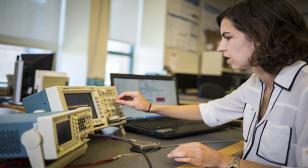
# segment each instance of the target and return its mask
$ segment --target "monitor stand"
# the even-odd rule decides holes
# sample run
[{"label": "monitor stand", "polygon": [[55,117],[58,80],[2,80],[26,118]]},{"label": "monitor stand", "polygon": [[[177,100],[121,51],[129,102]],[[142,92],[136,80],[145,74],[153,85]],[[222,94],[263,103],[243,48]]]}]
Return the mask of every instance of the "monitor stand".
[{"label": "monitor stand", "polygon": [[14,93],[12,99],[10,103],[18,105],[22,105],[21,98],[22,88],[23,70],[24,63],[20,56],[17,56],[17,59],[15,63],[14,75],[13,82],[13,91]]}]

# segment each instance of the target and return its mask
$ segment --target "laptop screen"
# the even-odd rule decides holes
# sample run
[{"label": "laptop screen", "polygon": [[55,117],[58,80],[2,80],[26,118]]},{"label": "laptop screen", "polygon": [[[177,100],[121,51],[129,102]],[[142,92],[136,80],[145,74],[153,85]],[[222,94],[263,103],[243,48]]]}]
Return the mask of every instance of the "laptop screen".
[{"label": "laptop screen", "polygon": [[[169,76],[154,76],[142,75],[120,74],[111,74],[111,83],[116,87],[118,94],[127,91],[140,91],[144,96],[147,100],[154,104],[172,105],[176,105],[178,102],[178,98],[176,86],[176,82],[174,78]],[[158,114],[142,112],[126,106],[122,106],[124,114],[128,119],[149,118],[155,117],[159,117]]]}]

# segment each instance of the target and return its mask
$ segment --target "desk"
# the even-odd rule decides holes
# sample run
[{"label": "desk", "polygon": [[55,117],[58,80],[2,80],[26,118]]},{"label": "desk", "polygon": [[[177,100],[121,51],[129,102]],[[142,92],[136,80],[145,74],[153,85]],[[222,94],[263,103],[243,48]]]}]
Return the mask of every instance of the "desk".
[{"label": "desk", "polygon": [[[82,156],[73,162],[72,161],[72,165],[80,164],[85,163],[92,162],[100,160],[108,159],[119,154],[131,153],[129,149],[130,145],[126,143],[120,141],[108,140],[91,140],[88,144],[89,146],[87,152]],[[159,142],[163,145],[167,145],[183,143],[191,142],[195,141],[206,141],[229,140],[233,139],[237,140],[242,138],[242,130],[238,128],[227,128],[227,129],[217,132],[210,133],[187,137],[174,139],[170,140],[163,140],[128,132],[125,138],[131,138],[139,140],[150,141],[155,142]],[[91,167],[95,168],[147,168],[148,166],[146,160],[141,154],[139,155],[134,155],[123,157],[119,159],[112,162],[96,166]],[[166,148],[147,154],[154,168],[171,168],[178,167],[180,168],[182,164],[173,162],[173,160],[167,158],[166,155],[176,147],[169,147],[171,148]],[[234,143],[229,142],[227,143],[213,143],[207,145],[216,149],[221,149]]]},{"label": "desk", "polygon": [[0,103],[0,108],[6,108],[14,110],[12,111],[20,112],[24,112],[25,110],[23,106],[10,104],[8,103],[2,103],[1,105]]}]

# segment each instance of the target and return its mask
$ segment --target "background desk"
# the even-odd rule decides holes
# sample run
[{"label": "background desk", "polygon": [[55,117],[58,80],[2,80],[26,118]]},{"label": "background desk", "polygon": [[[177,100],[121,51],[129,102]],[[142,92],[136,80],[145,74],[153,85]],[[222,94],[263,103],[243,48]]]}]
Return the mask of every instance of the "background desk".
[{"label": "background desk", "polygon": [[[119,154],[130,153],[130,145],[124,142],[112,140],[107,140],[92,140],[88,143],[89,145],[86,153],[72,163],[72,165],[80,164],[85,163],[108,159]],[[217,132],[210,133],[187,137],[174,139],[170,140],[166,140],[158,139],[133,133],[128,132],[125,138],[131,138],[139,140],[150,141],[155,142],[159,142],[163,145],[167,145],[183,143],[191,142],[204,141],[230,140],[240,140],[242,137],[242,130],[238,128],[227,128],[227,129]],[[146,160],[141,154],[137,155],[126,156],[112,162],[96,166],[91,166],[96,168],[100,167],[101,168],[147,168],[148,166]],[[166,148],[153,152],[147,154],[154,168],[169,168],[181,166],[183,164],[173,162],[173,160],[167,158],[166,155],[176,147],[169,147],[171,148]],[[207,145],[218,150],[234,143],[229,142],[227,143],[211,143]]]}]

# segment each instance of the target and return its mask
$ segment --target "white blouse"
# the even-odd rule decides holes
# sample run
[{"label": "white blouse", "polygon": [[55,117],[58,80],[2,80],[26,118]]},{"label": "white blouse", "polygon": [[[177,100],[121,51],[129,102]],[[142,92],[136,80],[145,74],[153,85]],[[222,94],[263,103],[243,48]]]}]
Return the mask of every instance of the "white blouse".
[{"label": "white blouse", "polygon": [[283,68],[275,78],[273,90],[270,97],[268,107],[266,112],[262,119],[258,122],[258,116],[264,89],[264,83],[254,74],[243,84],[239,88],[223,98],[204,103],[199,105],[203,121],[210,126],[217,126],[238,118],[243,117],[243,134],[244,144],[243,159],[260,163],[271,166],[308,167],[308,67],[304,61],[299,61],[291,65]]}]

